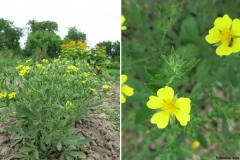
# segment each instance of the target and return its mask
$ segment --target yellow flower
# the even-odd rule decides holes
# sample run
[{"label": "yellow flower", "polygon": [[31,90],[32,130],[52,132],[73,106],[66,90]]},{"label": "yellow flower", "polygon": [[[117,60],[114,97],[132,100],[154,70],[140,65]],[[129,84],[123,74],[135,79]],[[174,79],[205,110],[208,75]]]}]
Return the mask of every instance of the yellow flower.
[{"label": "yellow flower", "polygon": [[86,78],[89,74],[85,72],[84,71],[84,75]]},{"label": "yellow flower", "polygon": [[33,93],[34,91],[35,90],[30,90],[32,89],[28,90],[28,93]]},{"label": "yellow flower", "polygon": [[82,81],[82,83],[86,83],[86,81]]},{"label": "yellow flower", "polygon": [[9,99],[11,99],[15,97],[16,96],[16,92],[12,92],[8,94]]},{"label": "yellow flower", "polygon": [[16,67],[17,70],[21,69],[25,66],[22,65],[20,65]]},{"label": "yellow flower", "polygon": [[103,85],[102,87],[103,89],[107,89],[112,88],[108,85]]},{"label": "yellow flower", "polygon": [[28,59],[27,61],[26,59],[26,63],[30,63],[32,59]]},{"label": "yellow flower", "polygon": [[20,76],[24,76],[26,74],[27,70],[21,70],[19,74]]},{"label": "yellow flower", "polygon": [[42,59],[41,62],[44,63],[48,63],[48,60],[46,59]]},{"label": "yellow flower", "polygon": [[151,133],[150,132],[149,128],[148,131],[147,129],[145,133],[147,134]]},{"label": "yellow flower", "polygon": [[157,96],[151,96],[150,95],[149,100],[147,103],[147,107],[151,109],[161,109],[158,112],[153,115],[150,121],[154,124],[157,124],[158,128],[164,128],[168,125],[169,121],[169,119],[175,116],[182,126],[186,126],[188,124],[186,123],[190,121],[190,115],[191,105],[190,107],[191,100],[188,98],[181,97],[177,100],[175,96],[174,98],[174,90],[170,87],[166,86],[165,88],[160,88],[157,92]]},{"label": "yellow flower", "polygon": [[68,101],[67,100],[66,105],[72,106],[72,102]]},{"label": "yellow flower", "polygon": [[55,59],[54,62],[55,63],[59,62],[59,59]]},{"label": "yellow flower", "polygon": [[124,95],[128,96],[132,96],[134,93],[134,89],[130,87],[129,86],[124,84],[127,80],[127,76],[125,75],[121,75],[121,93],[122,91],[121,96],[121,103],[125,103],[126,101],[126,99]]},{"label": "yellow flower", "polygon": [[192,142],[191,146],[194,150],[195,149],[200,146],[200,143],[198,141],[193,141],[195,142]]},{"label": "yellow flower", "polygon": [[71,65],[71,66],[66,67],[70,70],[77,71],[78,71],[78,68],[74,66]]},{"label": "yellow flower", "polygon": [[230,55],[232,53],[236,53],[240,51],[240,38],[236,37],[239,36],[240,36],[240,20],[238,19],[234,19],[232,22],[232,20],[226,13],[223,17],[219,17],[215,20],[214,25],[214,26],[210,31],[209,29],[209,34],[205,37],[206,41],[211,44],[218,44],[218,46],[216,50],[216,54],[220,56],[226,55]]},{"label": "yellow flower", "polygon": [[92,90],[94,92],[96,92],[96,89],[92,88],[89,89]]},{"label": "yellow flower", "polygon": [[23,66],[24,67],[21,69],[26,70],[28,71],[31,67],[27,66]]},{"label": "yellow flower", "polygon": [[[123,25],[124,21],[125,22],[126,19],[122,14],[121,19],[121,24]],[[121,25],[121,30],[126,30],[128,28],[126,26],[122,26]]]},{"label": "yellow flower", "polygon": [[7,95],[7,93],[0,93],[0,98],[5,98]]}]

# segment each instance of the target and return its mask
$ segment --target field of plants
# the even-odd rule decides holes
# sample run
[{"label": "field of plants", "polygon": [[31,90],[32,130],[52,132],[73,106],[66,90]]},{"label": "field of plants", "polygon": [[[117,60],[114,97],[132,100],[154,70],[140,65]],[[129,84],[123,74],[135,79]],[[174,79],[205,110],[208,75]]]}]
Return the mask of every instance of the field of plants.
[{"label": "field of plants", "polygon": [[240,114],[240,73],[239,57],[240,45],[240,2],[224,0],[142,0],[122,0],[122,75],[121,79],[122,91],[122,150],[121,155],[123,160],[185,160],[240,159]]},{"label": "field of plants", "polygon": [[[111,52],[111,44],[115,45],[115,52],[119,46],[119,42],[114,43],[110,42],[102,42],[92,48],[88,46],[86,41],[80,35],[85,35],[74,28],[70,28],[69,34],[62,40],[57,39],[54,31],[48,28],[56,27],[55,23],[49,22],[36,22],[28,21],[31,26],[31,32],[28,37],[28,40],[24,49],[19,48],[19,43],[14,47],[6,45],[13,41],[6,36],[0,39],[0,117],[0,160],[15,160],[19,159],[26,160],[47,159],[51,160],[58,159],[62,160],[85,159],[120,159],[120,103],[119,99],[120,91],[119,85],[120,65],[118,60],[119,54]],[[11,22],[1,19],[3,23],[10,25],[7,29],[3,27],[3,33],[7,34],[9,30],[16,33],[21,30],[15,28]],[[45,31],[47,25],[48,31]],[[15,36],[16,39],[20,37]]]}]

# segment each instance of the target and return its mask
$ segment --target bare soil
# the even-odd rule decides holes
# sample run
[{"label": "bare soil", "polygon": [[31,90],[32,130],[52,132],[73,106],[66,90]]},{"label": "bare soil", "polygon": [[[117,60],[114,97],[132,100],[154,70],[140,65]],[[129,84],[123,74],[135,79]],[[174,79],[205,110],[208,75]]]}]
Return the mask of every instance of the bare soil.
[{"label": "bare soil", "polygon": [[[93,138],[89,144],[86,144],[86,148],[89,150],[85,153],[87,157],[83,160],[120,160],[120,128],[116,129],[115,122],[108,118],[109,115],[103,111],[99,111],[99,107],[94,107],[96,108],[91,109],[88,115],[91,121],[84,121],[81,123],[77,122],[74,124],[75,128],[75,134],[81,134],[87,137]],[[11,134],[4,130],[4,127],[8,126],[13,123],[18,123],[12,119],[9,123],[0,124],[0,160],[19,160],[14,158],[14,154],[19,150],[21,144],[18,144],[10,148],[12,142],[11,138]],[[109,92],[109,97],[103,98],[103,106],[108,108],[111,111],[113,107],[119,106],[120,102],[119,98],[120,92],[118,87],[111,85],[111,88]],[[49,156],[49,160],[59,159],[53,155]],[[120,112],[120,107],[118,111]]]}]

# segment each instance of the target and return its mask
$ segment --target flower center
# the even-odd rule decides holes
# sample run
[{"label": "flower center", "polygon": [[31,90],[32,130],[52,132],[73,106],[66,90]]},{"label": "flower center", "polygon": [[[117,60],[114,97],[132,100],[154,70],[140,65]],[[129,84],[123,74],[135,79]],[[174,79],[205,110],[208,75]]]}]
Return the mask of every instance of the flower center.
[{"label": "flower center", "polygon": [[233,36],[229,30],[228,32],[222,33],[223,38],[222,41],[222,42],[227,41],[228,45],[228,47],[231,47],[233,44],[233,39],[234,41]]},{"label": "flower center", "polygon": [[173,102],[169,102],[171,103],[166,103],[166,105],[161,109],[164,111],[168,113],[169,114],[173,115],[176,110],[176,107],[175,107]]}]

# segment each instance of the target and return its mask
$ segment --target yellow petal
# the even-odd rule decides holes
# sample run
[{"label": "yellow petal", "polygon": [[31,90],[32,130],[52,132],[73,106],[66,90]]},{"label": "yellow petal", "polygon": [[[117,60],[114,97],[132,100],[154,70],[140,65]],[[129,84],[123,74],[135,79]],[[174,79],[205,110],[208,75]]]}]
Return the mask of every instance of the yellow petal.
[{"label": "yellow petal", "polygon": [[126,30],[128,28],[125,26],[121,26],[121,30]]},{"label": "yellow petal", "polygon": [[125,21],[126,19],[122,14],[121,19],[121,20],[122,25]]},{"label": "yellow petal", "polygon": [[226,55],[230,55],[232,52],[231,46],[230,48],[228,45],[229,42],[227,41],[223,41],[221,45],[217,47],[216,52],[217,55],[221,56]]},{"label": "yellow petal", "polygon": [[232,47],[230,47],[233,53],[236,53],[240,51],[240,38],[234,38],[232,45]]},{"label": "yellow petal", "polygon": [[238,19],[234,19],[232,25],[231,34],[235,36],[240,36],[240,28],[239,30],[240,26],[240,20]]},{"label": "yellow petal", "polygon": [[125,85],[121,87],[122,91],[122,93],[123,93],[128,96],[132,96],[134,93],[133,89],[134,91],[134,89],[126,85]]},{"label": "yellow petal", "polygon": [[226,13],[223,17],[219,17],[215,20],[214,24],[217,28],[223,32],[225,32],[229,30],[231,26],[232,22],[232,20]]},{"label": "yellow petal", "polygon": [[191,101],[189,98],[185,98],[181,97],[174,103],[174,106],[178,108],[185,113],[190,113],[191,107],[190,105]]},{"label": "yellow petal", "polygon": [[162,111],[160,112],[159,112],[153,115],[153,116],[150,121],[152,122],[150,123],[157,124],[158,128],[164,128],[168,125],[169,121],[169,114],[165,113],[167,112]]},{"label": "yellow petal", "polygon": [[125,83],[127,80],[127,76],[125,75],[121,75],[121,84]]},{"label": "yellow petal", "polygon": [[219,31],[220,30],[216,27],[212,28],[209,32],[209,33],[205,38],[208,43],[213,44],[218,42],[221,41],[222,37],[223,38]]},{"label": "yellow petal", "polygon": [[164,87],[166,88],[162,88],[157,91],[157,96],[161,99],[163,99],[166,103],[170,103],[171,102],[174,95],[174,91],[171,87],[167,86]]},{"label": "yellow petal", "polygon": [[147,103],[148,108],[153,109],[161,108],[162,107],[164,103],[163,100],[162,100],[158,97],[154,96],[150,96],[149,99],[149,101]]},{"label": "yellow petal", "polygon": [[190,119],[190,114],[188,113],[182,112],[184,111],[179,110],[179,111],[174,113],[177,119],[180,123],[182,126],[186,126],[187,124],[188,121],[189,123]]},{"label": "yellow petal", "polygon": [[126,99],[122,93],[121,95],[121,103],[125,103],[126,101]]}]

